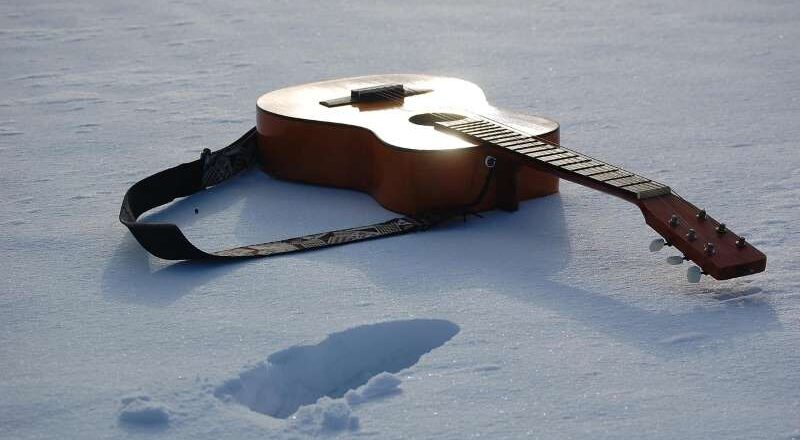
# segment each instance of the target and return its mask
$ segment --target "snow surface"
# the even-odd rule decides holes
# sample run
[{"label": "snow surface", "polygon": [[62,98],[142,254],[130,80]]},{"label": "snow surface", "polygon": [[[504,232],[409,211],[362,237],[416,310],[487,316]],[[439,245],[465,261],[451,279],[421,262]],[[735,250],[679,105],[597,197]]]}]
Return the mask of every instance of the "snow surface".
[{"label": "snow surface", "polygon": [[[0,385],[0,438],[121,438],[250,439],[324,436],[391,438],[519,438],[800,439],[800,266],[798,259],[800,191],[800,5],[795,1],[638,1],[436,2],[122,1],[0,2]],[[553,117],[561,123],[563,143],[664,182],[747,237],[770,257],[766,274],[723,282],[685,283],[683,266],[666,265],[667,251],[651,255],[646,246],[654,236],[634,206],[565,182],[559,195],[525,203],[516,214],[498,213],[433,231],[289,257],[229,264],[173,263],[148,257],[116,219],[123,192],[131,183],[155,171],[196,157],[204,146],[222,147],[253,125],[256,98],[265,91],[316,80],[384,72],[417,72],[457,76],[477,82],[498,107]],[[363,194],[278,181],[253,172],[152,215],[179,224],[204,248],[210,249],[367,223],[393,216]],[[297,411],[283,419],[251,410],[247,399],[225,386],[235,382],[286,387]],[[302,382],[270,382],[280,376],[330,382],[301,391]],[[393,324],[416,335],[396,340],[382,330]],[[307,355],[321,363],[280,370]],[[349,353],[332,342],[339,337],[355,344]],[[432,332],[428,341],[407,326]],[[365,332],[360,343],[347,337]]]},{"label": "snow surface", "polygon": [[169,409],[162,403],[154,401],[147,395],[126,396],[121,401],[122,406],[119,415],[119,422],[134,425],[161,425],[169,423]]}]

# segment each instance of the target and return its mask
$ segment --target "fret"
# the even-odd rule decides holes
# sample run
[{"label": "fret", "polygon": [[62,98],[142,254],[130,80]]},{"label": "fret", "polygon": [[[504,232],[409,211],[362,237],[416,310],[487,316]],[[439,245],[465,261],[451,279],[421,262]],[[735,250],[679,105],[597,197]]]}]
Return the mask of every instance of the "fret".
[{"label": "fret", "polygon": [[617,170],[618,169],[607,164],[603,164],[597,167],[581,169],[576,171],[576,173],[586,176],[590,176],[595,174],[599,174],[603,173]]},{"label": "fret", "polygon": [[469,135],[474,137],[484,142],[491,142],[490,138],[497,138],[502,136],[505,135],[502,131],[493,131],[495,132],[490,132],[475,134],[474,133],[470,134],[468,133]]},{"label": "fret", "polygon": [[634,174],[623,170],[618,170],[599,174],[594,174],[590,176],[592,179],[604,182],[625,177],[631,176]]},{"label": "fret", "polygon": [[559,148],[551,148],[549,149],[545,149],[540,151],[536,151],[529,153],[525,153],[526,156],[533,158],[537,158],[543,156],[547,156],[552,154],[561,152],[565,152],[566,151]]},{"label": "fret", "polygon": [[550,163],[551,161],[555,161],[568,158],[576,157],[577,155],[573,153],[569,152],[564,152],[566,153],[562,153],[553,155],[549,155],[537,158],[539,160]]},{"label": "fret", "polygon": [[649,182],[650,180],[641,176],[635,175],[619,179],[615,179],[607,182],[608,183],[618,187],[624,187],[636,184],[639,184]]},{"label": "fret", "polygon": [[470,123],[472,124],[467,124],[463,126],[456,128],[452,129],[458,131],[471,130],[484,129],[489,127],[489,125],[477,123]]},{"label": "fret", "polygon": [[477,125],[487,126],[494,125],[482,120],[470,119],[466,119],[464,120],[453,121],[447,122],[441,122],[442,125],[446,125],[450,128],[459,129]]},{"label": "fret", "polygon": [[520,136],[515,133],[500,133],[500,134],[483,137],[481,138],[485,141],[489,141],[493,143],[495,143],[500,140],[512,137],[516,137]]},{"label": "fret", "polygon": [[465,133],[468,133],[478,135],[489,133],[502,133],[507,129],[500,127],[490,127],[483,128],[479,127],[471,130],[461,130]]},{"label": "fret", "polygon": [[495,123],[479,119],[437,122],[436,127],[459,133],[479,143],[521,154],[542,166],[554,167],[561,171],[561,177],[584,184],[592,183],[605,185],[605,191],[622,196],[633,196],[639,199],[659,196],[672,193],[669,187],[614,166],[588,157],[562,147],[539,140],[539,139]]},{"label": "fret", "polygon": [[523,136],[516,133],[511,133],[492,139],[491,140],[493,143],[498,144],[501,142],[505,142],[514,140],[527,139],[529,138]]},{"label": "fret", "polygon": [[555,148],[555,146],[547,144],[534,140],[528,140],[526,143],[513,146],[508,148],[509,149],[517,151],[527,148],[538,147],[544,147]]},{"label": "fret", "polygon": [[478,136],[474,137],[484,143],[489,143],[493,145],[497,145],[494,141],[494,140],[504,136],[502,133],[493,133],[493,134]]},{"label": "fret", "polygon": [[493,126],[489,125],[477,125],[473,126],[468,126],[463,128],[455,129],[458,131],[465,134],[469,134],[487,131],[497,130],[497,128]]},{"label": "fret", "polygon": [[564,159],[548,162],[552,165],[557,166],[564,168],[565,165],[568,165],[583,162],[590,161],[590,159],[583,156],[578,155],[578,156],[571,158]]},{"label": "fret", "polygon": [[487,135],[493,133],[500,133],[506,130],[502,128],[492,127],[486,128],[480,128],[464,130],[458,130],[464,133],[474,136],[480,136]]},{"label": "fret", "polygon": [[530,153],[534,153],[538,151],[551,150],[554,148],[556,148],[551,145],[541,145],[531,144],[517,150],[513,150],[519,153],[526,154]]},{"label": "fret", "polygon": [[565,166],[562,167],[568,171],[575,171],[590,168],[592,168],[597,166],[604,165],[603,163],[592,159],[590,159],[589,162],[578,163]]},{"label": "fret", "polygon": [[519,140],[507,141],[497,143],[498,146],[505,148],[514,149],[513,147],[522,144],[530,143],[535,142],[539,142],[526,137]]},{"label": "fret", "polygon": [[504,146],[503,148],[514,151],[518,151],[522,149],[539,146],[542,144],[539,144],[534,141],[528,140],[523,141],[525,142],[519,142],[513,145],[509,146]]},{"label": "fret", "polygon": [[524,142],[510,147],[504,147],[510,150],[520,151],[524,148],[539,147],[547,146],[553,148],[553,146],[545,144],[541,142],[532,140],[533,139],[529,139]]},{"label": "fret", "polygon": [[530,144],[534,146],[540,147],[546,147],[555,148],[558,146],[550,144],[549,144],[535,140],[530,140]]}]

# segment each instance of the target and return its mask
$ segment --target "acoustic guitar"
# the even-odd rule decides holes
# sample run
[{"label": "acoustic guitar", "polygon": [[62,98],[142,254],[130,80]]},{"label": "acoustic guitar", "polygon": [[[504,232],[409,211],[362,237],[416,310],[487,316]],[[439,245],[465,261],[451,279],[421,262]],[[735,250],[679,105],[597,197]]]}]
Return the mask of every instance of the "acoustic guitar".
[{"label": "acoustic guitar", "polygon": [[[209,151],[188,179],[203,181],[168,195],[150,196],[149,202],[130,202],[172,183],[171,179],[155,181],[126,196],[121,218],[150,252],[180,258],[194,258],[189,254],[159,245],[152,232],[137,230],[137,217],[146,210],[224,180],[255,161],[268,174],[283,179],[364,191],[387,209],[406,215],[400,222],[374,228],[370,231],[416,229],[414,224],[432,213],[453,212],[468,206],[474,212],[498,208],[513,212],[520,201],[556,193],[560,178],[583,185],[638,205],[647,224],[662,237],[650,244],[653,252],[669,244],[685,255],[667,260],[675,264],[688,259],[696,264],[686,273],[690,281],[697,281],[703,273],[720,280],[753,274],[765,270],[766,256],[719,221],[674,193],[669,186],[560,145],[558,124],[549,119],[506,112],[491,106],[479,86],[461,79],[422,75],[378,75],[332,80],[286,88],[264,94],[258,99],[256,129],[216,155],[228,157],[222,168],[208,165]],[[313,247],[305,236],[302,241],[273,243],[261,249],[260,256],[277,253],[263,249],[293,250],[283,245],[290,243],[300,250]],[[195,257],[244,256],[248,251],[239,249],[208,254],[201,251]],[[335,241],[336,233],[315,235],[314,241]],[[369,238],[361,228],[355,236]],[[257,255],[259,247],[244,247]]]}]

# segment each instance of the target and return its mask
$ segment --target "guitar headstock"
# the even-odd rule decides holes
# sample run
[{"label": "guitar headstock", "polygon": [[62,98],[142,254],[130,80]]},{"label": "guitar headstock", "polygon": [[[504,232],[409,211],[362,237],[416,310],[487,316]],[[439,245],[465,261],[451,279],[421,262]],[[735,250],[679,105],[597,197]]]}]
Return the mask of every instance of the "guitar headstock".
[{"label": "guitar headstock", "polygon": [[697,264],[702,272],[720,280],[728,279],[752,274],[764,271],[766,266],[766,256],[743,238],[732,232],[727,227],[690,203],[672,193],[666,195],[636,201],[644,216],[647,224],[662,236],[668,245],[672,245],[688,259]]}]

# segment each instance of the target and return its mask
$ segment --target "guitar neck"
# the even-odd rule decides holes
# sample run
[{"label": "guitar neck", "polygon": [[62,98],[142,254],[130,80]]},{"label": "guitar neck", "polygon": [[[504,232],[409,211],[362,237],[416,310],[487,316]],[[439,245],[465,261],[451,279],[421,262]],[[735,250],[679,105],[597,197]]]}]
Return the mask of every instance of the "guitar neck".
[{"label": "guitar neck", "polygon": [[496,122],[483,119],[469,118],[452,121],[443,121],[434,123],[437,129],[498,150],[503,154],[510,154],[521,162],[564,179],[614,195],[633,202],[644,199],[670,194],[672,190],[667,186],[644,177],[545,140],[517,130]]},{"label": "guitar neck", "polygon": [[[702,272],[718,279],[728,279],[760,272],[766,268],[766,256],[743,238],[730,231],[727,226],[673,193],[669,187],[618,167],[493,121],[475,118],[435,122],[436,128],[493,149],[501,156],[582,185],[588,186],[635,203],[641,210],[648,225],[663,237],[662,244],[672,245],[683,254],[683,258],[694,261]],[[690,278],[699,281],[700,272]]]}]

